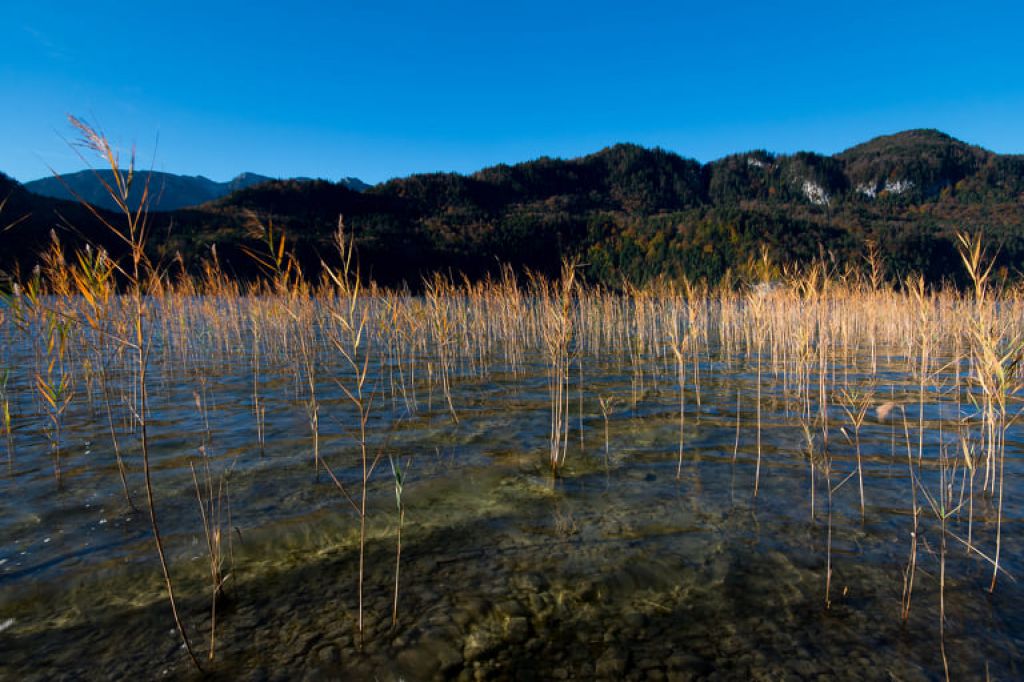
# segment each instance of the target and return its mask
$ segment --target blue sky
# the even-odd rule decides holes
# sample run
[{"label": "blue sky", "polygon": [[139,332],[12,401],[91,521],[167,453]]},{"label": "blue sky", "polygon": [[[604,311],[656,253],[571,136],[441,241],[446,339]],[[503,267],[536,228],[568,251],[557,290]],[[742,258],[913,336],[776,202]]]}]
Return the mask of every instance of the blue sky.
[{"label": "blue sky", "polygon": [[415,172],[470,171],[495,163],[527,160],[542,155],[573,157],[622,141],[658,146],[704,161],[756,147],[786,153],[802,149],[831,153],[876,135],[916,127],[935,127],[998,152],[1024,153],[1024,51],[1020,50],[1024,3],[856,2],[837,8],[829,2],[444,2],[138,2],[47,3],[18,0],[5,7],[0,32],[0,170],[22,181],[83,166],[62,138],[73,136],[64,116],[71,112],[99,125],[122,150],[137,144],[141,164],[161,170],[227,179],[244,170],[275,176],[358,177],[374,182]]}]

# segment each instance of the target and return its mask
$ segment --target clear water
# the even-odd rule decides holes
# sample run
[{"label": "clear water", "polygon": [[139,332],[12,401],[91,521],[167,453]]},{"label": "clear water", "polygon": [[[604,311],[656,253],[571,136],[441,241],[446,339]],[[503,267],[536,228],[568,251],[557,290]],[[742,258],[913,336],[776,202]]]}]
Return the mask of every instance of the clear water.
[{"label": "clear water", "polygon": [[[831,505],[831,606],[825,608],[829,517],[823,470],[810,467],[803,432],[779,376],[763,371],[761,406],[761,468],[758,496],[753,495],[757,457],[754,360],[712,354],[701,363],[701,407],[691,380],[687,385],[683,459],[679,465],[679,397],[672,365],[647,357],[642,393],[627,357],[583,358],[582,418],[579,377],[571,377],[567,465],[556,479],[547,465],[550,413],[544,362],[534,356],[514,375],[496,359],[485,377],[457,370],[452,391],[458,424],[448,414],[438,383],[418,370],[414,412],[390,389],[386,370],[371,381],[378,391],[368,424],[370,458],[380,456],[370,481],[363,634],[357,633],[358,515],[328,476],[315,470],[303,379],[294,364],[265,358],[258,388],[266,409],[266,449],[257,446],[248,349],[217,353],[190,370],[156,353],[151,368],[151,436],[156,502],[184,619],[204,664],[216,677],[255,679],[475,679],[933,679],[943,677],[939,614],[942,533],[922,491],[938,496],[940,443],[957,446],[952,424],[967,411],[945,392],[929,392],[925,415],[924,464],[911,479],[901,410],[879,419],[874,407],[890,399],[904,406],[915,460],[918,434],[917,386],[898,357],[880,369],[872,408],[860,432],[866,508],[862,519],[856,475],[837,489]],[[102,403],[80,391],[66,415],[62,443],[63,484],[56,484],[50,443],[34,410],[29,371],[14,371],[10,381],[16,431],[0,489],[0,674],[8,679],[180,677],[191,673],[170,616],[145,508],[138,438],[126,429],[126,409],[114,404],[136,510],[124,500]],[[953,678],[1019,679],[1024,632],[1021,550],[1021,429],[1008,431],[1000,581],[990,595],[992,565],[949,536],[945,560],[945,655]],[[216,480],[226,473],[230,506],[230,575],[217,608],[216,658],[209,662],[210,590],[206,544],[190,463],[202,470],[206,461]],[[355,413],[333,378],[346,376],[328,356],[320,368],[320,452],[349,492],[358,497],[360,466]],[[830,443],[834,486],[857,468],[850,424],[839,406],[832,406]],[[388,455],[406,468],[397,626],[391,625],[398,517]],[[990,557],[995,549],[994,501],[982,495],[978,478],[971,540]],[[913,528],[912,494],[919,500],[917,562],[909,620],[900,617]],[[6,362],[24,370],[32,361],[28,343],[8,340]],[[950,517],[950,530],[966,538],[967,508]],[[598,397],[616,398],[606,422]]]}]

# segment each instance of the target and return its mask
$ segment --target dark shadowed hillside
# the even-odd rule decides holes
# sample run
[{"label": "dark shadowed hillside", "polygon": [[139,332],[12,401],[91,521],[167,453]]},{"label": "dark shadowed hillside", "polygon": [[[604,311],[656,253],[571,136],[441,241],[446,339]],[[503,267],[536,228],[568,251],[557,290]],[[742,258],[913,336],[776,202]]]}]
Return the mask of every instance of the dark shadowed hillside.
[{"label": "dark shadowed hillside", "polygon": [[[703,278],[713,282],[741,270],[765,245],[776,262],[804,263],[825,257],[837,267],[860,266],[869,239],[880,247],[890,277],[921,271],[933,281],[961,276],[953,241],[956,230],[984,231],[993,247],[999,246],[1001,275],[1016,276],[1024,253],[1024,157],[992,153],[933,130],[915,130],[876,138],[832,156],[804,152],[781,156],[764,150],[738,153],[704,165],[665,150],[622,144],[576,159],[541,158],[530,162],[489,167],[470,175],[439,173],[398,178],[359,193],[340,183],[309,180],[271,181],[248,187],[195,208],[152,216],[151,250],[165,262],[179,257],[193,268],[216,247],[221,263],[240,276],[255,272],[242,247],[256,247],[260,223],[285,231],[307,274],[314,276],[322,259],[330,260],[339,216],[356,239],[363,270],[384,283],[417,283],[424,273],[435,270],[461,271],[474,278],[496,270],[501,263],[553,273],[563,257],[581,257],[587,278],[614,286],[657,276]],[[28,251],[53,224],[55,212],[70,212],[69,204],[51,204],[26,202],[33,218],[16,228],[25,240],[6,259],[30,260]]]}]

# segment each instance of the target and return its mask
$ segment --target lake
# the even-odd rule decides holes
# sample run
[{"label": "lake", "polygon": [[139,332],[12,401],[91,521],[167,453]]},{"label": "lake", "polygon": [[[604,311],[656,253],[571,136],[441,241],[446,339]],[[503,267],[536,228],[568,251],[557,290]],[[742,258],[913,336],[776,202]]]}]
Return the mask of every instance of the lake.
[{"label": "lake", "polygon": [[1017,366],[986,349],[1013,351],[1024,317],[1017,299],[980,302],[943,291],[916,300],[909,293],[776,291],[684,297],[660,290],[617,293],[547,284],[524,290],[505,284],[449,285],[418,296],[371,292],[247,296],[162,293],[143,300],[143,355],[133,344],[133,298],[113,295],[101,307],[75,296],[16,299],[1,311],[3,402],[10,416],[0,479],[0,678],[178,677],[194,673],[172,615],[149,512],[143,452],[176,606],[199,664],[216,677],[253,679],[837,679],[1019,678],[1024,628],[1021,552],[1022,473]]}]

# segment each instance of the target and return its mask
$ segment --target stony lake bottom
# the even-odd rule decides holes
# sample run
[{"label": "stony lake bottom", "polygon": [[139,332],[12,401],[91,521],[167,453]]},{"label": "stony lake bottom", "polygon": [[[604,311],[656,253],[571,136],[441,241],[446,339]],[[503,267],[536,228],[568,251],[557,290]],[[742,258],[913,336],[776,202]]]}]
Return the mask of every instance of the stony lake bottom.
[{"label": "stony lake bottom", "polygon": [[[1021,586],[1021,429],[1008,417],[995,432],[970,343],[939,327],[975,311],[967,301],[932,298],[923,331],[901,311],[907,297],[846,308],[836,299],[808,301],[783,293],[719,302],[624,298],[613,303],[530,299],[519,309],[468,293],[436,298],[361,299],[359,306],[196,297],[150,302],[145,415],[154,500],[180,615],[205,675],[225,679],[940,679],[1019,679],[1024,642],[1024,591]],[[9,679],[197,677],[172,618],[147,508],[140,456],[139,372],[123,349],[94,331],[62,331],[67,351],[51,364],[49,304],[17,316],[5,309],[3,398],[10,414],[0,491],[0,675]],[[39,397],[38,380],[53,386],[66,375],[74,387],[63,410]],[[363,316],[359,344],[335,345],[351,329],[335,313]],[[1003,414],[1016,413],[1016,396],[1007,390]],[[423,313],[422,328],[395,321]],[[982,455],[997,448],[1000,456],[987,470]],[[1020,321],[1018,308],[1003,307],[1000,317]],[[511,322],[488,326],[500,308]],[[115,447],[124,460],[125,484],[121,482]]]}]

